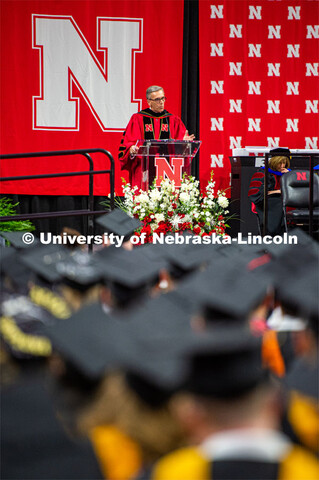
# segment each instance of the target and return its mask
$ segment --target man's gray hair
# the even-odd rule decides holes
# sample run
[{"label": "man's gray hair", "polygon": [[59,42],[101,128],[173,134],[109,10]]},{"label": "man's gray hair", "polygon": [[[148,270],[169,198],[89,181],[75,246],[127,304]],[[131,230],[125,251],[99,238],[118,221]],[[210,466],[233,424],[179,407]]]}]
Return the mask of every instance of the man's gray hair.
[{"label": "man's gray hair", "polygon": [[150,100],[151,96],[152,93],[157,91],[162,90],[164,91],[163,87],[154,85],[149,87],[148,87],[146,91],[146,96],[147,100]]}]

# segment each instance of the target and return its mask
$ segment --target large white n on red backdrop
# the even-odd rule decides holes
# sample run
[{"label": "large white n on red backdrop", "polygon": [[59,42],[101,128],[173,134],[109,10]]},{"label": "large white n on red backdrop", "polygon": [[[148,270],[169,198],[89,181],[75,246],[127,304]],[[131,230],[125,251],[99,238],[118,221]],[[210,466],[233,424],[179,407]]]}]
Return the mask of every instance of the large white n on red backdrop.
[{"label": "large white n on red backdrop", "polygon": [[[164,85],[168,110],[179,115],[181,111],[183,18],[183,0],[167,0],[163,9],[157,1],[123,0],[37,1],[1,0],[1,153],[18,153],[89,148],[102,148],[108,150],[114,157],[116,165],[116,191],[120,193],[121,179],[126,173],[120,171],[117,155],[122,133],[132,114],[146,107],[145,92],[147,87],[154,84]],[[2,175],[6,176],[88,170],[88,164],[85,158],[78,156],[2,161]],[[88,181],[82,176],[69,178],[8,182],[1,186],[2,193],[69,195],[88,194]],[[95,195],[105,195],[108,191],[107,178],[103,175],[95,177]],[[103,155],[94,155],[96,170],[108,168]]]},{"label": "large white n on red backdrop", "polygon": [[279,146],[302,149],[307,148],[318,149],[319,119],[318,110],[319,86],[319,2],[315,0],[250,0],[231,0],[219,1],[199,1],[200,99],[200,130],[202,140],[200,174],[201,178],[207,180],[213,168],[217,187],[226,188],[229,184],[230,163],[228,158],[232,153],[232,149],[247,146]]}]

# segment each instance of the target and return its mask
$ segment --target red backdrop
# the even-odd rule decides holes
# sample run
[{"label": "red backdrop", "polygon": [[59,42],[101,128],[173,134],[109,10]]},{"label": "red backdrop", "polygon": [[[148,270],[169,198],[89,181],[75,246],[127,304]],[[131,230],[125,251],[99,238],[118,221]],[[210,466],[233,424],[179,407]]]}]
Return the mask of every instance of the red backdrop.
[{"label": "red backdrop", "polygon": [[[117,153],[121,135],[132,113],[147,106],[145,99],[145,90],[151,84],[164,85],[168,109],[179,116],[181,111],[183,8],[183,0],[166,1],[164,10],[156,1],[121,0],[104,2],[98,0],[72,1],[11,1],[1,0],[1,153],[16,153],[85,148],[105,148],[111,152],[116,162],[116,191],[120,192],[121,178],[126,173],[120,171],[117,159]],[[1,193],[72,195],[88,193],[86,177],[72,177],[67,179],[36,180],[1,184]],[[88,165],[86,160],[79,156],[73,157],[2,161],[2,176],[82,170],[87,170]],[[108,188],[105,176],[96,176],[94,194],[105,195]],[[94,154],[95,169],[109,168],[103,156]],[[114,22],[125,22],[122,26]],[[92,86],[86,84],[87,79]]]},{"label": "red backdrop", "polygon": [[318,112],[319,86],[319,2],[315,0],[286,1],[272,0],[225,0],[199,1],[200,59],[200,130],[203,143],[201,151],[200,178],[207,180],[213,168],[218,186],[225,188],[229,185],[230,162],[228,157],[232,154],[232,149],[248,146],[280,146],[300,149],[309,148],[318,148],[319,118]]},{"label": "red backdrop", "polygon": [[[97,0],[69,1],[13,1],[1,0],[1,153],[13,153],[85,148],[105,148],[111,152],[116,162],[116,192],[120,193],[121,177],[126,175],[118,169],[117,154],[121,134],[132,113],[145,106],[145,89],[152,84],[164,85],[167,98],[167,109],[179,116],[181,111],[183,0],[167,0],[160,4],[154,1],[122,0],[103,2]],[[319,30],[318,22],[319,4],[316,0],[210,0],[199,0],[200,138],[202,142],[200,161],[200,177],[203,186],[214,169],[217,188],[226,188],[229,184],[230,167],[228,158],[233,148],[248,146],[287,146],[291,148],[318,148]],[[38,180],[1,184],[2,193],[69,195],[87,194],[87,180],[82,177],[67,179]],[[87,162],[81,157],[55,158],[2,161],[2,176],[9,175],[83,170],[87,169]],[[104,176],[95,176],[95,195],[107,194],[107,182]],[[107,165],[103,156],[95,155],[95,169],[103,169]]]}]

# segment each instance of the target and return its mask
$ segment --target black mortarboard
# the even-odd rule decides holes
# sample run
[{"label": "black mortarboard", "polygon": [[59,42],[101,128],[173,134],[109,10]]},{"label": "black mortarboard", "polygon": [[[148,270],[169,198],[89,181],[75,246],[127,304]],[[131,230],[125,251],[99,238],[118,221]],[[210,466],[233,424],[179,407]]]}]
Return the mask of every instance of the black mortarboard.
[{"label": "black mortarboard", "polygon": [[262,368],[261,339],[253,336],[247,328],[240,328],[239,327],[214,329],[214,332],[207,331],[202,335],[198,335],[194,342],[185,352],[185,356],[190,362],[189,369],[184,388],[189,391],[198,395],[219,398],[233,398],[246,393],[254,388],[265,380],[267,376],[266,371]]},{"label": "black mortarboard", "polygon": [[34,276],[33,272],[22,262],[22,256],[20,251],[17,252],[13,247],[1,247],[0,252],[0,265],[1,275],[9,278],[13,288],[24,292],[28,291],[28,281],[32,279]]},{"label": "black mortarboard", "polygon": [[289,158],[291,154],[290,150],[287,148],[277,147],[275,148],[270,150],[269,153],[271,157],[278,156],[285,156]]},{"label": "black mortarboard", "polygon": [[76,250],[76,251],[71,254],[62,260],[56,263],[56,270],[62,277],[62,281],[67,284],[76,289],[81,290],[87,289],[96,284],[102,279],[102,271],[99,263],[95,256],[86,252]]},{"label": "black mortarboard", "polygon": [[118,236],[124,236],[124,240],[128,240],[131,235],[144,224],[136,218],[131,217],[122,210],[117,208],[116,208],[109,213],[108,213],[96,219],[96,223],[103,227],[106,232],[113,233]]},{"label": "black mortarboard", "polygon": [[268,253],[269,252],[272,257],[277,258],[281,256],[286,250],[290,250],[294,245],[295,240],[297,242],[295,246],[301,246],[308,251],[309,249],[313,251],[318,250],[318,243],[309,236],[306,232],[299,228],[295,228],[288,231],[287,237],[287,241],[280,244],[271,243],[265,247]]},{"label": "black mortarboard", "polygon": [[51,352],[51,345],[49,341],[43,333],[42,329],[43,325],[54,323],[55,319],[50,313],[32,302],[29,297],[20,294],[3,292],[1,296],[1,306],[0,333],[4,343],[11,353],[13,357],[21,359],[39,358],[48,356]]},{"label": "black mortarboard", "polygon": [[8,232],[4,231],[0,231],[0,235],[10,243],[14,248],[19,249],[31,248],[38,244],[39,244],[39,240],[35,237],[33,235],[33,240],[31,244],[23,242],[23,235],[30,232],[18,231],[10,231]]},{"label": "black mortarboard", "polygon": [[56,264],[65,260],[70,255],[70,251],[61,245],[49,244],[51,245],[43,245],[30,251],[23,252],[23,256],[21,257],[21,261],[40,277],[51,283],[58,282],[61,280],[62,276],[56,269]]},{"label": "black mortarboard", "polygon": [[319,283],[319,260],[318,249],[315,245],[311,245],[306,248],[302,244],[288,246],[281,251],[281,255],[272,260],[268,263],[256,269],[253,273],[257,281],[268,278],[275,290],[276,297],[281,303],[285,310],[293,315],[316,322],[316,318],[318,325],[319,307],[318,301]]},{"label": "black mortarboard", "polygon": [[[217,249],[215,245],[211,244],[193,244],[192,242],[188,243],[185,243],[166,246],[166,254],[171,264],[176,266],[180,269],[184,271],[191,271],[199,267],[208,263],[211,259],[214,253],[217,254]],[[190,234],[185,234],[184,237],[190,237]]]},{"label": "black mortarboard", "polygon": [[217,261],[212,262],[205,271],[190,279],[188,288],[192,287],[193,293],[197,298],[202,311],[207,320],[212,319],[240,319],[245,320],[248,316],[262,301],[266,295],[270,283],[268,278],[261,277],[257,283],[254,277],[246,268],[246,263],[245,259],[236,261],[232,258],[222,258]]},{"label": "black mortarboard", "polygon": [[111,368],[119,363],[117,352],[120,340],[118,336],[112,336],[112,324],[108,316],[103,310],[102,306],[98,303],[94,303],[81,309],[69,318],[45,328],[45,333],[51,341],[53,349],[59,353],[64,359],[86,378],[94,380],[99,379],[104,373],[107,366]]},{"label": "black mortarboard", "polygon": [[137,300],[149,287],[155,284],[159,277],[159,273],[164,264],[163,262],[154,261],[150,258],[143,254],[143,248],[138,248],[131,251],[109,247],[97,252],[96,255],[99,259],[105,282],[110,288],[119,302],[123,305],[133,300]]}]

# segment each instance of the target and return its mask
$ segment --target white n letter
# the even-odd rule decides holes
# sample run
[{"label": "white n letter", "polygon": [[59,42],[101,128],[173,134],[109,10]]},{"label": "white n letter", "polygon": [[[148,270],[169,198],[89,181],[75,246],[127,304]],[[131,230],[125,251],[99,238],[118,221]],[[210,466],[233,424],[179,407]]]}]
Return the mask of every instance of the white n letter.
[{"label": "white n letter", "polygon": [[286,131],[289,132],[293,131],[298,132],[298,125],[299,119],[285,119],[287,120],[287,124]]},{"label": "white n letter", "polygon": [[211,168],[219,167],[223,168],[224,167],[223,158],[223,154],[221,154],[215,155],[211,154]]},{"label": "white n letter", "polygon": [[230,99],[230,107],[229,112],[235,113],[233,112],[237,111],[235,112],[240,113],[242,112],[241,104],[242,106],[242,100],[240,99],[236,100],[232,99]]},{"label": "white n letter", "polygon": [[223,43],[217,43],[219,44],[211,43],[211,49],[210,56],[223,56]]},{"label": "white n letter", "polygon": [[306,64],[306,76],[310,76],[312,75],[317,76],[319,75],[318,71],[319,63],[313,63],[315,64],[307,63]]},{"label": "white n letter", "polygon": [[249,94],[256,94],[260,95],[261,94],[260,85],[261,87],[261,82],[259,81],[254,82],[252,81],[248,81],[249,88],[248,93]]},{"label": "white n letter", "polygon": [[307,34],[306,38],[319,38],[319,25],[313,25],[315,26],[308,25],[307,28]]},{"label": "white n letter", "polygon": [[260,57],[261,57],[261,44],[249,44],[249,52],[248,56],[251,57],[255,57],[253,56]]},{"label": "white n letter", "polygon": [[262,19],[261,15],[261,11],[262,7],[260,6],[255,6],[257,7],[251,6],[249,6],[249,19],[254,19],[254,17],[259,20]]},{"label": "white n letter", "polygon": [[223,18],[223,5],[217,5],[219,6],[213,5],[211,5],[211,13],[210,18],[214,18],[218,17],[219,18]]},{"label": "white n letter", "polygon": [[129,21],[105,18],[99,18],[97,32],[98,43],[97,49],[107,54],[107,66],[105,60],[102,68],[84,36],[71,16],[63,16],[33,15],[33,48],[39,49],[41,53],[40,74],[40,96],[34,97],[33,106],[33,117],[34,129],[79,130],[79,99],[72,94],[72,86],[76,85],[103,131],[123,131],[131,115],[137,111],[141,102],[133,102],[131,96],[131,73],[134,68],[134,57],[131,52],[141,50],[142,20]]},{"label": "white n letter", "polygon": [[268,34],[268,38],[273,39],[271,38],[276,38],[280,39],[281,37],[280,31],[281,29],[281,25],[271,26],[273,25],[268,25],[268,30],[269,30]]},{"label": "white n letter", "polygon": [[300,8],[302,7],[298,6],[296,7],[288,6],[288,19],[291,20],[293,19],[300,20]]},{"label": "white n letter", "polygon": [[214,94],[218,92],[219,94],[223,94],[224,93],[223,84],[224,86],[224,81],[222,80],[220,81],[211,81],[211,94]]},{"label": "white n letter", "polygon": [[290,95],[294,94],[295,95],[299,95],[299,82],[286,82],[287,84],[287,90],[286,95]]},{"label": "white n letter", "polygon": [[235,38],[235,35],[238,38],[242,38],[242,25],[235,25],[231,24],[229,25],[230,29],[230,32],[229,37],[231,38]]},{"label": "white n letter", "polygon": [[241,76],[242,74],[241,68],[242,66],[242,62],[238,62],[234,63],[235,62],[229,62],[230,70],[229,75],[236,75]]},{"label": "white n letter", "polygon": [[218,130],[223,131],[223,118],[211,118],[211,130],[213,131]]},{"label": "white n letter", "polygon": [[241,136],[237,137],[230,136],[230,147],[228,148],[232,149],[237,148],[241,148],[241,144],[242,138]]},{"label": "white n letter", "polygon": [[280,76],[280,63],[272,64],[274,63],[268,63],[268,76],[274,76],[272,75],[279,76]]},{"label": "white n letter", "polygon": [[268,106],[267,114],[268,113],[280,113],[280,100],[270,101],[272,100],[267,100]]},{"label": "white n letter", "polygon": [[258,119],[248,118],[248,131],[261,131],[260,125],[261,119]]},{"label": "white n letter", "polygon": [[280,141],[280,137],[267,137],[268,147],[270,148],[274,148],[279,146]]},{"label": "white n letter", "polygon": [[306,108],[305,113],[318,113],[318,100],[312,100],[314,101],[308,100],[306,100]]},{"label": "white n letter", "polygon": [[318,147],[318,137],[305,137],[305,148],[308,149],[317,149]]},{"label": "white n letter", "polygon": [[300,56],[299,52],[300,46],[300,44],[294,44],[296,45],[288,44],[287,47],[288,51],[287,54],[287,58],[292,57],[298,57]]}]

